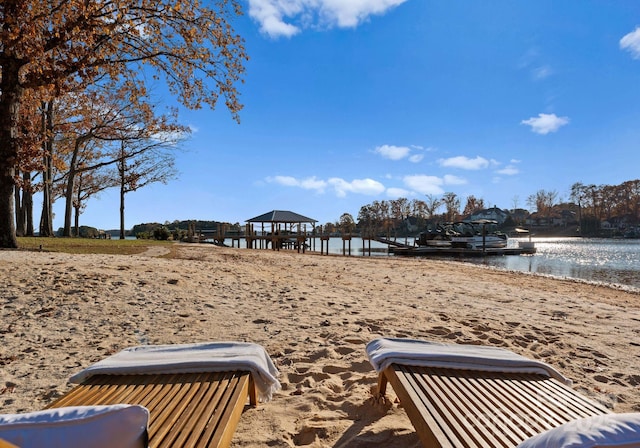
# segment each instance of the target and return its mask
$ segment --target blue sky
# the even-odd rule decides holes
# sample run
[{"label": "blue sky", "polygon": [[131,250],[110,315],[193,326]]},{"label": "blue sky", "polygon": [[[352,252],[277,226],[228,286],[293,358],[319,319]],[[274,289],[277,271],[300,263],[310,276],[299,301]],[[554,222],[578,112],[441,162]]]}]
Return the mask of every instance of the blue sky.
[{"label": "blue sky", "polygon": [[[568,199],[571,184],[617,184],[640,177],[640,0],[534,0],[243,0],[246,14],[233,23],[244,39],[250,59],[244,84],[239,85],[243,107],[238,125],[221,103],[216,110],[181,111],[180,121],[195,130],[177,159],[179,178],[166,185],[153,185],[126,196],[126,229],[137,223],[195,219],[243,222],[272,209],[290,210],[318,220],[320,224],[337,221],[345,211],[357,218],[360,207],[374,201],[404,197],[411,199],[454,192],[464,205],[469,194],[483,199],[487,206],[528,208],[526,198],[540,190],[557,191],[559,199]],[[90,201],[80,223],[104,229],[119,228],[118,193],[114,190]],[[54,229],[63,225],[62,200],[55,204]]]}]

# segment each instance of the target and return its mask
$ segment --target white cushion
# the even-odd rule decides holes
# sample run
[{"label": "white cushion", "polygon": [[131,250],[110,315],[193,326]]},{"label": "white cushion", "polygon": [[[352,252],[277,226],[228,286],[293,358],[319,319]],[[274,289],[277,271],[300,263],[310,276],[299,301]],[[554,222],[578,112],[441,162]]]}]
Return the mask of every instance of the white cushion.
[{"label": "white cushion", "polygon": [[0,438],[23,448],[41,447],[54,448],[105,448],[109,447],[134,448],[147,447],[147,427],[149,416],[148,410],[141,406],[119,404],[108,406],[82,406],[57,408],[22,414],[8,414],[0,415]]},{"label": "white cushion", "polygon": [[610,414],[575,420],[528,439],[521,443],[517,448],[594,448],[598,447],[635,448],[640,448],[640,413],[630,413],[628,414]]}]

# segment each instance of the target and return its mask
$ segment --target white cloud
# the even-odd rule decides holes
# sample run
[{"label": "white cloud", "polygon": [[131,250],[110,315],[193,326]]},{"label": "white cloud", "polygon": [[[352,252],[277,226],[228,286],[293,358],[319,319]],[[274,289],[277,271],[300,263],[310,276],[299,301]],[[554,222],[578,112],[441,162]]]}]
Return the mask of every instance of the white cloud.
[{"label": "white cloud", "polygon": [[400,160],[406,157],[410,154],[410,148],[406,147],[402,147],[390,145],[377,146],[374,152],[380,155],[385,158],[392,160]]},{"label": "white cloud", "polygon": [[150,137],[157,142],[168,145],[175,145],[182,141],[186,139],[191,135],[192,131],[189,127],[183,131],[176,131],[168,132],[164,131],[155,133]]},{"label": "white cloud", "polygon": [[553,74],[553,69],[549,65],[544,63],[544,56],[538,47],[531,47],[521,58],[518,67],[521,69],[529,71],[530,75],[534,81],[539,81],[545,79]]},{"label": "white cloud", "polygon": [[349,182],[339,178],[332,178],[327,181],[334,189],[335,192],[338,197],[345,197],[349,193],[372,195],[379,194],[385,191],[384,185],[377,181],[370,179],[356,179]]},{"label": "white cloud", "polygon": [[321,192],[326,188],[327,184],[325,181],[316,179],[314,176],[310,178],[304,179],[300,182],[300,188],[311,190],[315,190]]},{"label": "white cloud", "polygon": [[313,190],[320,194],[324,193],[328,188],[332,188],[338,197],[344,197],[349,193],[372,195],[379,194],[385,191],[385,186],[379,182],[371,179],[357,179],[349,181],[339,178],[331,178],[327,180],[318,179],[314,176],[302,179],[298,179],[291,176],[274,176],[265,178],[265,182],[281,185],[287,187],[295,187],[307,190]]},{"label": "white cloud", "polygon": [[297,187],[309,190],[314,190],[320,193],[324,192],[327,185],[326,181],[318,180],[315,176],[300,180],[290,176],[276,176],[272,177],[269,177],[265,180],[270,183],[274,183],[285,186],[290,187]]},{"label": "white cloud", "polygon": [[[407,160],[413,163],[418,163],[423,160],[425,154],[417,153],[415,152],[418,151],[423,152],[425,149],[419,146],[414,145],[410,147],[389,145],[383,145],[375,148],[373,152],[383,157],[384,158],[396,161],[407,158]],[[429,151],[429,148],[425,151]]]},{"label": "white cloud", "polygon": [[445,184],[448,185],[462,185],[467,184],[467,180],[463,178],[453,175],[445,175],[443,178]]},{"label": "white cloud", "polygon": [[532,75],[535,80],[542,80],[552,75],[553,73],[552,69],[549,66],[545,65],[533,69],[532,71]]},{"label": "white cloud", "polygon": [[[322,26],[330,28],[336,26],[344,28],[356,26],[365,21],[372,15],[380,15],[405,2],[407,0],[249,0],[249,15],[260,24],[260,30],[272,37],[290,37],[300,32],[302,28]],[[295,22],[295,25],[287,22]]]},{"label": "white cloud", "polygon": [[299,184],[298,180],[292,177],[288,176],[276,176],[274,177],[269,177],[265,180],[270,183],[275,183],[286,186],[299,186]]},{"label": "white cloud", "polygon": [[408,197],[412,195],[412,192],[405,189],[401,188],[392,187],[387,189],[387,196],[393,198],[404,198]]},{"label": "white cloud", "polygon": [[513,165],[508,165],[503,168],[499,170],[495,171],[499,174],[506,175],[515,175],[520,173],[519,169]]},{"label": "white cloud", "polygon": [[309,0],[309,3],[316,4],[320,3],[320,10],[322,15],[331,22],[335,22],[340,27],[354,27],[365,20],[372,15],[379,15],[383,14],[388,10],[405,2],[407,0],[318,0],[320,1]]},{"label": "white cloud", "polygon": [[640,59],[640,27],[636,27],[634,31],[629,33],[622,37],[619,43],[621,49],[629,51],[634,59]]},{"label": "white cloud", "polygon": [[442,186],[444,182],[441,178],[435,176],[421,175],[408,175],[403,178],[404,184],[412,190],[424,194],[431,194],[438,195],[445,193],[441,186]]},{"label": "white cloud", "polygon": [[545,135],[551,132],[555,132],[561,127],[569,123],[569,117],[559,117],[554,114],[547,114],[541,113],[536,117],[532,117],[526,120],[522,120],[521,124],[529,125],[534,133]]},{"label": "white cloud", "polygon": [[446,167],[456,168],[470,170],[476,170],[483,169],[488,167],[490,163],[487,159],[479,156],[473,159],[471,159],[465,156],[458,156],[454,157],[445,159],[439,159],[438,162],[441,166]]}]

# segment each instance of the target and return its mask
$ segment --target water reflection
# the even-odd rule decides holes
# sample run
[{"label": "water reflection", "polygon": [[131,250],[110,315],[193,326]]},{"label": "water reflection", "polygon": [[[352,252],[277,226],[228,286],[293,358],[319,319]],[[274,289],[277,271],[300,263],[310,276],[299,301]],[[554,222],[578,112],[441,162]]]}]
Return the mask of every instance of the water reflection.
[{"label": "water reflection", "polygon": [[[479,263],[504,269],[528,272],[600,282],[616,284],[640,289],[640,240],[585,239],[567,238],[533,238],[538,252],[532,256],[487,257],[481,260],[467,260],[472,263]],[[512,239],[509,244],[517,245],[517,239]]]}]

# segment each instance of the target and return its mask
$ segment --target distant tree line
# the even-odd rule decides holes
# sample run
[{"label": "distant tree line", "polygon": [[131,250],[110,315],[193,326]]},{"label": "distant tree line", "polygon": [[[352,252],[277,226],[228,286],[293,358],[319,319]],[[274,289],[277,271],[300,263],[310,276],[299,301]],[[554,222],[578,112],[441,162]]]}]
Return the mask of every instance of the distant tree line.
[{"label": "distant tree line", "polygon": [[580,183],[572,184],[570,197],[578,207],[579,220],[583,233],[593,233],[595,227],[604,221],[615,222],[632,227],[637,227],[640,223],[640,180],[631,180],[618,185],[587,185]]},{"label": "distant tree line", "polygon": [[208,233],[220,231],[225,232],[231,231],[232,232],[240,233],[243,227],[238,223],[233,224],[225,222],[205,220],[176,220],[172,222],[167,221],[163,224],[157,223],[144,223],[134,225],[127,235],[142,239],[172,240],[181,241],[192,239],[200,232],[207,231]]},{"label": "distant tree line", "polygon": [[[539,190],[527,198],[527,204],[534,212],[518,208],[518,198],[514,198],[513,209],[505,209],[510,215],[502,225],[503,229],[523,225],[528,221],[552,224],[561,220],[565,223],[575,223],[583,236],[601,236],[601,223],[606,220],[622,228],[637,228],[640,224],[640,180],[631,180],[618,185],[603,185],[599,186],[576,183],[571,187],[570,201],[563,202],[556,191]],[[448,192],[439,197],[428,194],[424,200],[403,198],[375,201],[361,207],[356,220],[348,213],[343,214],[336,223],[327,223],[323,226],[326,232],[356,232],[370,236],[384,234],[389,235],[400,232],[411,232],[411,229],[424,229],[435,224],[467,219],[472,215],[486,208],[484,200],[471,195],[466,198],[464,208],[461,208],[461,199],[454,193]]]}]

